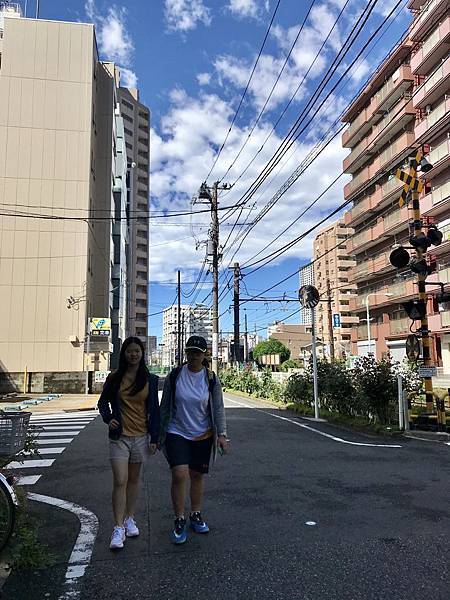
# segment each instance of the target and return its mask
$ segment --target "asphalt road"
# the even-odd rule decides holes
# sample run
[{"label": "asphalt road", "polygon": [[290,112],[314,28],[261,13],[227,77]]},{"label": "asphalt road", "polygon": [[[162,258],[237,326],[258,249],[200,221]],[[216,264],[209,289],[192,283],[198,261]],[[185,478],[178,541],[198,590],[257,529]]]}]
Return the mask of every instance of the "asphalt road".
[{"label": "asphalt road", "polygon": [[[82,581],[80,600],[156,598],[160,600],[426,600],[448,600],[450,596],[450,571],[448,558],[450,550],[450,446],[417,440],[372,438],[292,417],[292,422],[272,416],[287,417],[285,412],[244,399],[231,398],[227,403],[228,428],[233,450],[228,457],[219,457],[208,479],[204,513],[212,530],[206,537],[191,533],[185,546],[171,546],[168,535],[172,522],[169,492],[169,471],[162,455],[150,459],[143,478],[143,491],[137,520],[142,532],[139,539],[127,541],[124,550],[113,554],[108,548],[111,526],[110,490],[111,478],[107,457],[106,429],[99,418],[85,428],[31,491],[72,501],[94,512],[101,521],[91,563]],[[66,565],[78,532],[77,518],[60,509],[32,502],[32,508],[43,522],[42,536],[56,556],[57,564],[43,571],[9,578],[1,597],[8,600],[61,599]],[[400,449],[356,444],[401,444]],[[296,422],[316,430],[299,427]]]}]

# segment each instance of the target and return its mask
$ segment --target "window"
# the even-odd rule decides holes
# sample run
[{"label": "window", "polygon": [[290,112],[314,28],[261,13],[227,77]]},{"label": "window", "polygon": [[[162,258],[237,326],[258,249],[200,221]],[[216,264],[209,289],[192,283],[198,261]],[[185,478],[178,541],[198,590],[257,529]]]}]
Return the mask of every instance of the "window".
[{"label": "window", "polygon": [[140,293],[145,294],[147,293],[147,289],[146,286],[141,285],[137,285],[136,288],[137,292]]},{"label": "window", "polygon": [[133,132],[129,129],[128,130],[125,126],[124,129],[124,131],[127,135],[132,136],[133,136]]},{"label": "window", "polygon": [[148,232],[143,230],[139,230],[138,228],[137,233],[137,235],[146,239],[147,239],[148,235]]},{"label": "window", "polygon": [[137,245],[137,249],[144,252],[147,252],[147,246],[146,244],[142,244],[138,243]]},{"label": "window", "polygon": [[136,306],[137,306],[141,307],[146,308],[147,304],[147,301],[144,299],[136,299]]},{"label": "window", "polygon": [[122,114],[124,120],[130,123],[133,123],[133,118],[124,113],[123,116]]},{"label": "window", "polygon": [[134,105],[124,99],[122,99],[122,104],[129,109],[133,111],[134,109]]},{"label": "window", "polygon": [[131,151],[133,148],[132,144],[131,144],[127,142],[126,143],[126,148],[130,149]]},{"label": "window", "polygon": [[136,265],[141,265],[146,267],[147,265],[147,259],[142,257],[138,257],[136,263],[138,264]]}]

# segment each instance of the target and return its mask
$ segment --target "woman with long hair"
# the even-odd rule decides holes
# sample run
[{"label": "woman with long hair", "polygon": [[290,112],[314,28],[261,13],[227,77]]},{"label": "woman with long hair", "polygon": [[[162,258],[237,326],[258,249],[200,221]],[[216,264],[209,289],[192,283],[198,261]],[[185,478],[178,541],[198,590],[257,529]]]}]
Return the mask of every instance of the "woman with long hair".
[{"label": "woman with long hair", "polygon": [[173,529],[170,535],[173,544],[183,544],[187,538],[185,510],[186,489],[189,484],[190,507],[189,524],[194,533],[204,534],[209,532],[209,527],[202,517],[202,507],[204,491],[204,475],[208,473],[211,453],[215,459],[216,451],[227,453],[229,449],[226,428],[226,421],[222,391],[219,379],[209,368],[206,360],[207,342],[203,337],[194,335],[189,338],[185,348],[187,360],[186,364],[173,370],[166,378],[161,404],[161,426],[159,443],[168,461],[172,474],[171,494],[175,520]]},{"label": "woman with long hair", "polygon": [[145,355],[144,346],[138,337],[129,337],[123,343],[121,348],[118,369],[108,376],[98,403],[98,407],[104,422],[109,426],[109,453],[113,476],[112,506],[114,519],[114,527],[109,548],[114,549],[123,548],[126,537],[135,537],[140,534],[134,518],[138,495],[141,466],[145,459],[156,452],[160,422],[158,395],[158,377],[149,372],[145,363]]}]

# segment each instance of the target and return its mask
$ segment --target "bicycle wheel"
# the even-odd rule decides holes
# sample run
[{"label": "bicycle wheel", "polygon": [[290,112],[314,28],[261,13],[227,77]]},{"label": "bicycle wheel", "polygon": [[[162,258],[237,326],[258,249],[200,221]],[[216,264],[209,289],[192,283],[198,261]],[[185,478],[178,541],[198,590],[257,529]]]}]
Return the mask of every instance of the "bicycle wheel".
[{"label": "bicycle wheel", "polygon": [[3,481],[0,478],[0,552],[2,551],[8,542],[14,528],[15,516],[15,507],[9,491]]}]

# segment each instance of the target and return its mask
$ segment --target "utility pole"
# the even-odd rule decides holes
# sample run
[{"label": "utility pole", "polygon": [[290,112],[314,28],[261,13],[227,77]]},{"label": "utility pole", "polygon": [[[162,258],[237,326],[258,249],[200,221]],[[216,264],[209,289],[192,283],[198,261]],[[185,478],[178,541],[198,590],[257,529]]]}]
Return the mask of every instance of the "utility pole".
[{"label": "utility pole", "polygon": [[185,313],[183,312],[181,320],[181,360],[180,364],[182,364],[184,355],[185,339]]},{"label": "utility pole", "polygon": [[234,263],[233,269],[234,273],[234,347],[233,358],[235,363],[239,366],[240,360],[240,309],[239,305],[240,287],[240,268],[239,263]]},{"label": "utility pole", "polygon": [[248,348],[248,333],[247,314],[245,308],[244,310],[245,324],[244,345],[244,362],[248,362],[249,355]]},{"label": "utility pole", "polygon": [[212,187],[208,187],[205,181],[202,183],[199,191],[198,198],[201,201],[205,201],[211,204],[211,219],[210,238],[208,246],[208,254],[211,258],[212,272],[212,370],[218,375],[219,334],[219,311],[218,307],[219,301],[218,283],[219,275],[219,262],[221,258],[219,254],[219,230],[218,207],[218,190],[227,190],[231,188],[231,184],[222,184],[221,186],[219,181],[215,181]]},{"label": "utility pole", "polygon": [[180,269],[177,272],[177,295],[178,299],[177,308],[177,363],[179,367],[182,363],[181,352],[181,278]]},{"label": "utility pole", "polygon": [[335,360],[335,353],[334,338],[333,325],[332,304],[332,300],[330,282],[328,276],[326,282],[327,290],[327,294],[328,316],[329,335],[330,341],[330,360],[333,361]]}]

